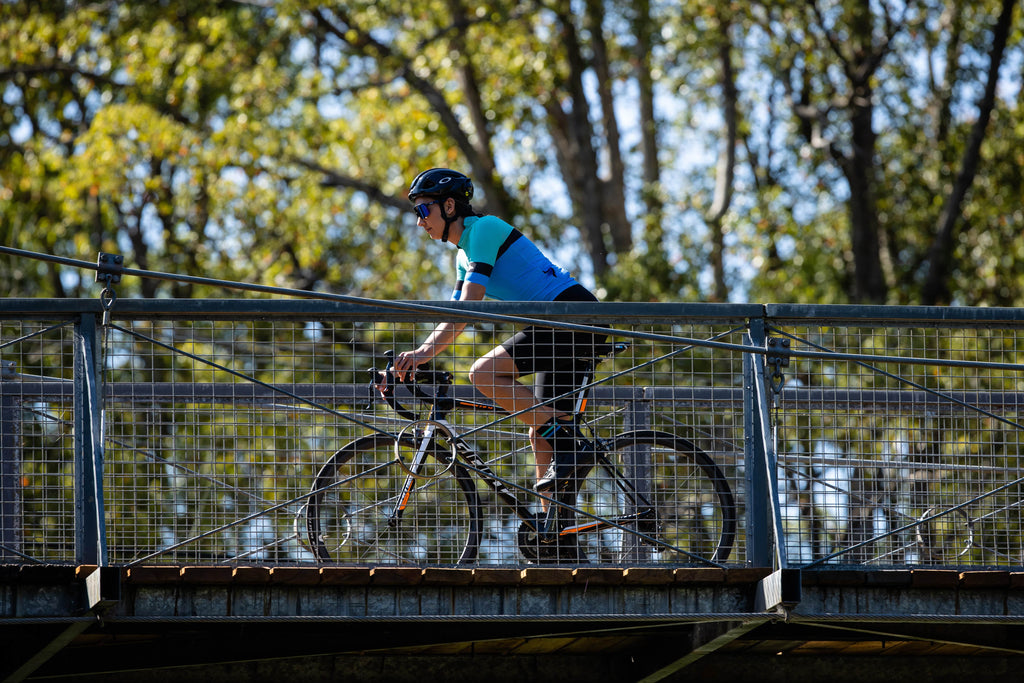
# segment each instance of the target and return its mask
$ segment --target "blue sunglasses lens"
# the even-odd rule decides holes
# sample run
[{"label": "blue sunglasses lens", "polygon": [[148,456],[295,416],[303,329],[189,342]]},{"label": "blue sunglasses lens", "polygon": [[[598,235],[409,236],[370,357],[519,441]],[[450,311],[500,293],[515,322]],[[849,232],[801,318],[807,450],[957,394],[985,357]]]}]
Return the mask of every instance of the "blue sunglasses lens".
[{"label": "blue sunglasses lens", "polygon": [[430,206],[437,203],[436,201],[428,202],[414,206],[414,211],[417,216],[424,219],[428,217],[430,213]]}]

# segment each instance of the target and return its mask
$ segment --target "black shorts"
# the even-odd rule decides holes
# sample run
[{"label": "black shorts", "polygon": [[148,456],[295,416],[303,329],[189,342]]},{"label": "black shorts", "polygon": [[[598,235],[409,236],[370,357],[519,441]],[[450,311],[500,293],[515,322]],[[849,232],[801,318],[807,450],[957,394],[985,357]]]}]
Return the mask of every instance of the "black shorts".
[{"label": "black shorts", "polygon": [[[608,335],[534,326],[529,326],[501,344],[512,358],[520,375],[534,374],[534,391],[539,400],[545,400],[559,396],[578,388],[584,377],[588,375],[592,378],[593,358],[604,354],[605,350],[601,348],[606,342]],[[574,285],[557,296],[555,301],[599,301],[592,293],[581,285]],[[565,412],[573,412],[580,395],[571,394],[551,404],[558,410]]]}]

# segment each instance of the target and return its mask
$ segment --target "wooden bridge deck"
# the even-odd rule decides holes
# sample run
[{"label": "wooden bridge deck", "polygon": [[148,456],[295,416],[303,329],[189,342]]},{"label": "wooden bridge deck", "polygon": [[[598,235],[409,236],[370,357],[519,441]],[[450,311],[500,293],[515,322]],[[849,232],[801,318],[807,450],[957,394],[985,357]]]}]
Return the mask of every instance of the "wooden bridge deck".
[{"label": "wooden bridge deck", "polygon": [[1024,572],[1002,571],[820,569],[802,572],[800,601],[788,609],[756,612],[756,591],[767,569],[626,568],[494,568],[142,566],[129,568],[14,565],[0,567],[0,640],[4,645],[4,680],[246,680],[563,680],[750,680],[897,680],[901,677],[943,681],[953,670],[976,681],[1013,679],[1024,660]]}]

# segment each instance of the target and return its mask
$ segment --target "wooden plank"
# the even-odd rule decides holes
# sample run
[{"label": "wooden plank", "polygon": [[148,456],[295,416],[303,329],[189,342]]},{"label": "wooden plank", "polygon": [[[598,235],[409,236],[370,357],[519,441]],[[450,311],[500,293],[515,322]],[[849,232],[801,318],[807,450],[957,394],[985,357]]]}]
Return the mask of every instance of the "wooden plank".
[{"label": "wooden plank", "polygon": [[462,586],[472,584],[474,577],[473,570],[468,568],[450,568],[428,567],[423,569],[423,583],[429,585],[453,586],[451,585]]},{"label": "wooden plank", "polygon": [[478,585],[497,586],[495,585],[514,586],[520,584],[522,580],[522,570],[510,568],[477,568],[473,570],[473,584]]},{"label": "wooden plank", "polygon": [[983,570],[979,571],[967,571],[960,573],[959,578],[961,586],[965,588],[1008,588],[1010,585],[1010,572],[1003,570]]},{"label": "wooden plank", "polygon": [[674,582],[674,569],[670,567],[634,567],[623,570],[623,578],[625,583],[631,585],[667,585]]},{"label": "wooden plank", "polygon": [[233,582],[240,584],[265,584],[270,582],[270,571],[268,567],[249,567],[235,567],[233,570]]},{"label": "wooden plank", "polygon": [[160,565],[156,566],[136,566],[128,568],[126,574],[126,581],[130,583],[151,584],[174,584],[179,582],[181,578],[180,567],[175,565],[171,566],[165,565]]},{"label": "wooden plank", "polygon": [[292,585],[306,585],[304,586],[317,585],[320,581],[320,573],[318,567],[283,567],[279,566],[270,568],[269,576],[272,583]]},{"label": "wooden plank", "polygon": [[369,567],[322,567],[319,569],[320,575],[320,585],[331,586],[348,586],[369,585],[372,579],[371,575],[371,571]]},{"label": "wooden plank", "polygon": [[673,573],[675,583],[681,584],[704,585],[722,584],[726,582],[727,570],[724,568],[707,567],[707,568],[676,568]]},{"label": "wooden plank", "polygon": [[521,581],[522,585],[540,586],[563,585],[572,583],[573,577],[573,568],[537,567],[529,567],[521,571]]},{"label": "wooden plank", "polygon": [[573,570],[572,575],[573,583],[588,586],[593,585],[597,586],[618,585],[624,583],[624,572],[622,569],[607,567],[580,567]]},{"label": "wooden plank", "polygon": [[219,566],[185,566],[180,568],[180,577],[184,583],[208,585],[223,585],[231,583],[234,579],[233,567],[224,565]]},{"label": "wooden plank", "polygon": [[372,585],[385,586],[406,586],[419,585],[423,579],[423,569],[418,567],[375,567],[370,571]]},{"label": "wooden plank", "polygon": [[936,569],[913,569],[912,576],[911,586],[917,588],[958,588],[960,577],[956,570]]}]

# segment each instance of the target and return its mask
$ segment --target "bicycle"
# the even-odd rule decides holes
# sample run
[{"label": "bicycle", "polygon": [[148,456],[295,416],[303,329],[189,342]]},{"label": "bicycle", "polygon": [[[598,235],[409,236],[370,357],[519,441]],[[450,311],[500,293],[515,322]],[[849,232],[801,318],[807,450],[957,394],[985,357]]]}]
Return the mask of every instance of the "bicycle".
[{"label": "bicycle", "polygon": [[[448,396],[453,376],[447,371],[421,369],[403,384],[413,398],[428,408],[424,418],[398,401],[390,353],[386,369],[371,368],[371,390],[398,415],[408,421],[398,435],[383,432],[360,437],[337,450],[320,469],[296,521],[304,518],[308,543],[318,562],[425,565],[468,565],[483,561],[507,564],[508,553],[495,557],[491,550],[504,539],[504,546],[513,545],[528,563],[611,564],[638,563],[655,552],[686,562],[718,564],[728,561],[736,536],[736,508],[729,482],[714,461],[691,441],[663,431],[646,430],[628,431],[609,438],[595,437],[579,445],[591,466],[547,496],[511,479],[502,460],[488,462],[446,417],[456,409],[506,414],[499,406]],[[585,410],[587,389],[597,363],[628,348],[628,344],[606,344],[591,357],[574,360],[573,367],[580,380],[574,392],[577,418]],[[493,502],[510,510],[512,525],[484,515]],[[482,495],[476,481],[484,483]]]}]

